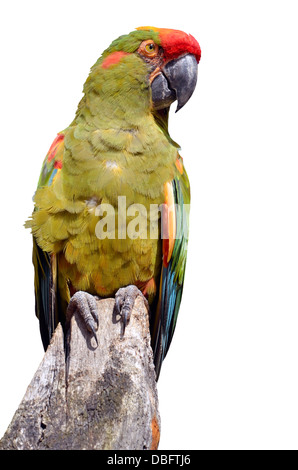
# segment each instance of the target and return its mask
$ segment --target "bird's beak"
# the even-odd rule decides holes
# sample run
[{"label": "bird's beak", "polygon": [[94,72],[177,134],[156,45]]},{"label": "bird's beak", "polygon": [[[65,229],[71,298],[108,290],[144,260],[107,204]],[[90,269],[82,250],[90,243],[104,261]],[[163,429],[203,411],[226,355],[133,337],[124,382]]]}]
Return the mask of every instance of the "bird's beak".
[{"label": "bird's beak", "polygon": [[169,62],[159,71],[159,73],[154,75],[151,85],[152,93],[152,100],[154,109],[158,110],[169,107],[176,99],[178,102],[176,112],[182,108],[185,105],[192,95],[196,85],[197,79],[197,71],[198,65],[195,56],[191,54],[187,54]]}]

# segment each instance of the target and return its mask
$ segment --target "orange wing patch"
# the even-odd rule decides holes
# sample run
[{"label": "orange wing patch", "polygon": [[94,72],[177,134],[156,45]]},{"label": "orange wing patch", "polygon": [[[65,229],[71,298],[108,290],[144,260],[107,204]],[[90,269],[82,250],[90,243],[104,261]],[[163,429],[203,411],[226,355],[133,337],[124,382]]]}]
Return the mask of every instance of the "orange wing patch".
[{"label": "orange wing patch", "polygon": [[136,282],[137,287],[141,290],[144,296],[148,297],[156,294],[156,284],[154,278],[152,277],[147,281],[143,282],[139,281]]},{"label": "orange wing patch", "polygon": [[162,227],[163,249],[163,263],[166,268],[171,258],[174,247],[176,235],[176,215],[174,199],[173,187],[171,182],[167,182],[165,185],[165,202],[163,206],[162,217]]},{"label": "orange wing patch", "polygon": [[184,171],[183,166],[183,162],[182,157],[178,154],[177,158],[175,163],[176,167],[181,175],[182,175]]}]

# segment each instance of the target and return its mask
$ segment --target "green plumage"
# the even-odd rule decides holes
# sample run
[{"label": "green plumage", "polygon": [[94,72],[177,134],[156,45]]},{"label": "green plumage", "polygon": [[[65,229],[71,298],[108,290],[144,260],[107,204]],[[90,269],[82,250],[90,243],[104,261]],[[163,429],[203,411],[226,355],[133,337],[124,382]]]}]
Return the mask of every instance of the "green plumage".
[{"label": "green plumage", "polygon": [[118,38],[112,42],[110,46],[104,51],[102,55],[98,60],[95,65],[107,56],[112,53],[118,51],[122,51],[128,53],[134,53],[138,48],[141,42],[145,40],[152,39],[156,44],[160,45],[161,43],[160,38],[158,32],[149,29],[148,31],[144,30],[138,30],[134,31],[127,35],[123,35]]}]

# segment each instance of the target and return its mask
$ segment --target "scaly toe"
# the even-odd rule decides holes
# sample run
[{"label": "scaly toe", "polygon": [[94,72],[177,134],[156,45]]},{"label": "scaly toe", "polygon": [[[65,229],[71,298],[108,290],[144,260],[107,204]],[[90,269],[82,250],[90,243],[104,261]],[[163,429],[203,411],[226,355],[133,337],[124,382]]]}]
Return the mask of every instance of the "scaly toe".
[{"label": "scaly toe", "polygon": [[76,312],[78,312],[83,320],[86,326],[87,330],[91,333],[95,340],[98,346],[98,341],[96,331],[98,327],[99,321],[98,317],[96,301],[94,297],[90,294],[82,291],[79,291],[74,294],[70,300],[67,310],[66,315],[66,323],[69,324],[72,315]]},{"label": "scaly toe", "polygon": [[129,285],[129,286],[122,288],[118,290],[115,296],[115,306],[117,313],[121,316],[123,327],[122,331],[122,335],[124,335],[126,326],[129,322],[134,305],[137,296],[140,295],[145,299],[148,305],[147,298],[146,300],[141,291],[134,285]]}]

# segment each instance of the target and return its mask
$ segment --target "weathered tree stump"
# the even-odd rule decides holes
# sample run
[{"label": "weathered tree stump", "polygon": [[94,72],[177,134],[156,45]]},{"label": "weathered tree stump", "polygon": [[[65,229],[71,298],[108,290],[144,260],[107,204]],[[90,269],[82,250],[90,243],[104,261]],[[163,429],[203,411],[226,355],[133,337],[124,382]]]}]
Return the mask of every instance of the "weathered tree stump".
[{"label": "weathered tree stump", "polygon": [[149,321],[147,309],[142,298],[137,297],[130,321],[125,330],[125,336],[121,335],[122,327],[121,322],[114,315],[114,299],[98,300],[99,327],[97,334],[98,346],[85,328],[79,315],[75,314],[72,319],[65,346],[63,330],[59,324],[42,361],[24,396],[22,401],[0,443],[0,449],[37,450],[47,449],[51,450],[86,449],[111,450],[129,450],[158,449],[160,421],[152,351],[150,344]]}]

